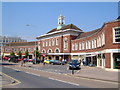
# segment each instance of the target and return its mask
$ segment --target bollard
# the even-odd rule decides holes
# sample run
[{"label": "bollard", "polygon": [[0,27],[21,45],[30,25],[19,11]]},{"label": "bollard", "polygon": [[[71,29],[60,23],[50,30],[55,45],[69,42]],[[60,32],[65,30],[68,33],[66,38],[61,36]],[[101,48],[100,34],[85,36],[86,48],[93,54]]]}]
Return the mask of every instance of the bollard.
[{"label": "bollard", "polygon": [[14,80],[12,81],[11,82],[11,83],[15,83],[17,81]]},{"label": "bollard", "polygon": [[72,76],[74,73],[74,69],[72,69]]}]

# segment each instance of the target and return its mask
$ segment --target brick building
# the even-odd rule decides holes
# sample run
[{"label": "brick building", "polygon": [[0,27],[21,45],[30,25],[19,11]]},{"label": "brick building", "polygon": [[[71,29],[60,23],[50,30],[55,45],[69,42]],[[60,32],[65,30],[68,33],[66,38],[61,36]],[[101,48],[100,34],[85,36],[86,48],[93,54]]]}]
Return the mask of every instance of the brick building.
[{"label": "brick building", "polygon": [[98,67],[111,69],[115,69],[120,68],[120,46],[119,48],[120,42],[120,17],[113,21],[104,23],[102,27],[98,29],[89,32],[85,32],[74,25],[73,24],[65,25],[64,18],[63,14],[58,17],[58,27],[51,30],[47,33],[38,37],[37,36],[38,41],[38,45],[40,53],[42,53],[41,58],[43,61],[45,58],[50,59],[59,60],[66,59],[69,61],[72,59],[77,59],[81,61],[81,62],[85,61],[86,63],[86,65],[93,64],[97,66]]},{"label": "brick building", "polygon": [[37,44],[37,42],[35,41],[33,42],[12,42],[5,45],[7,46],[3,46],[3,50],[4,56],[9,56],[12,51],[14,52],[16,56],[18,56],[18,52],[21,51],[22,52],[22,56],[25,56],[25,51],[28,50],[29,54],[29,59],[35,58],[34,57],[34,55],[33,55],[35,48]]}]

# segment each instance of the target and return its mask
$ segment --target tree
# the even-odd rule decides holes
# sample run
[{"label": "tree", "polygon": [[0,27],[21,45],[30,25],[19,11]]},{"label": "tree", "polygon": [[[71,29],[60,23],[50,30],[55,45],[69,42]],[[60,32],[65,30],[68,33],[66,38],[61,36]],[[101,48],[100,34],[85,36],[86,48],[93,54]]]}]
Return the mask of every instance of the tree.
[{"label": "tree", "polygon": [[37,46],[35,51],[34,52],[34,56],[36,57],[36,61],[40,55],[38,48]]},{"label": "tree", "polygon": [[16,62],[15,55],[14,51],[13,50],[10,54],[10,61],[15,62]]},{"label": "tree", "polygon": [[28,58],[29,54],[28,50],[26,50],[25,53],[25,57]]},{"label": "tree", "polygon": [[20,50],[18,53],[18,57],[21,58],[22,58],[22,52]]},{"label": "tree", "polygon": [[15,54],[13,50],[10,54],[10,56],[15,56]]}]

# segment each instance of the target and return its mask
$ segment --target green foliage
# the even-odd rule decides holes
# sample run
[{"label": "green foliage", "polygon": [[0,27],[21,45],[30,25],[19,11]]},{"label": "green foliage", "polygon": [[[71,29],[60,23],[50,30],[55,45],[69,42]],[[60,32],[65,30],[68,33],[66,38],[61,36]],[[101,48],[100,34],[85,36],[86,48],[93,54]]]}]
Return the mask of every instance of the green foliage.
[{"label": "green foliage", "polygon": [[22,56],[22,52],[20,50],[18,53],[18,57],[21,58]]},{"label": "green foliage", "polygon": [[36,58],[40,57],[40,54],[37,46],[35,52],[34,50],[34,55]]},{"label": "green foliage", "polygon": [[28,58],[29,54],[28,50],[26,50],[25,53],[25,57]]},{"label": "green foliage", "polygon": [[13,50],[10,54],[12,56],[16,55],[15,54]]}]

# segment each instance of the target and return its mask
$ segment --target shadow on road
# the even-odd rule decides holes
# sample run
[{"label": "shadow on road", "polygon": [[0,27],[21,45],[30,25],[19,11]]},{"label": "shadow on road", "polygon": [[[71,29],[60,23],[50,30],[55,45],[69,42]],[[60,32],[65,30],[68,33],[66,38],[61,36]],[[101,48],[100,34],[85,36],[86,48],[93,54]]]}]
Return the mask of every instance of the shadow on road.
[{"label": "shadow on road", "polygon": [[14,64],[6,63],[0,63],[0,65],[16,65],[18,64]]}]

